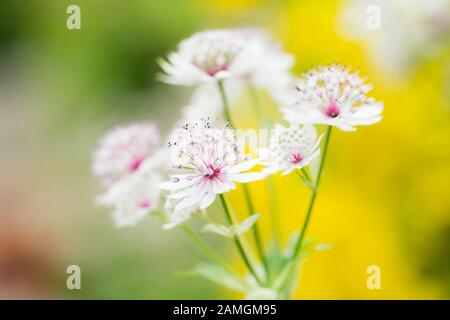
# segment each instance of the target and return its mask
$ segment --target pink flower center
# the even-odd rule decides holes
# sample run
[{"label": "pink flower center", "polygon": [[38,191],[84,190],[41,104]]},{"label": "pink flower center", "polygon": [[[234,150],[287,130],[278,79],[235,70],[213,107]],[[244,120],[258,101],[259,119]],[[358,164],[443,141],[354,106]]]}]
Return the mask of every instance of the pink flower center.
[{"label": "pink flower center", "polygon": [[210,164],[206,167],[208,168],[207,172],[204,176],[206,179],[211,180],[218,178],[218,177],[221,173],[221,167],[215,168]]},{"label": "pink flower center", "polygon": [[224,65],[216,66],[212,67],[207,69],[206,72],[208,75],[212,77],[216,75],[218,72],[227,70],[228,69],[228,65],[226,64],[222,64]]},{"label": "pink flower center", "polygon": [[143,208],[143,209],[151,207],[150,206],[150,201],[147,199],[145,199],[141,201],[138,206],[139,208]]},{"label": "pink flower center", "polygon": [[132,172],[134,172],[138,170],[144,159],[144,157],[140,156],[136,156],[131,163],[129,167],[129,171]]},{"label": "pink flower center", "polygon": [[340,109],[336,102],[334,101],[333,100],[325,110],[325,114],[329,117],[334,118],[340,115]]},{"label": "pink flower center", "polygon": [[297,153],[293,155],[292,163],[296,164],[302,161],[303,160],[303,156],[301,154]]}]

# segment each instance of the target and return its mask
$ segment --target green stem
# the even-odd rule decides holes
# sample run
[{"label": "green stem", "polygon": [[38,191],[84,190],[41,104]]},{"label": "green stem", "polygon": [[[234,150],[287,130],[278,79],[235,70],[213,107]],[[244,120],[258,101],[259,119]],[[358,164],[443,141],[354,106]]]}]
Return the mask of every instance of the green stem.
[{"label": "green stem", "polygon": [[306,171],[304,167],[300,169],[302,170],[301,171],[304,175],[308,181],[313,182],[310,176],[307,171]]},{"label": "green stem", "polygon": [[[278,217],[277,213],[276,204],[277,199],[275,191],[275,182],[272,176],[267,178],[267,192],[270,197],[269,211],[270,215],[272,231],[275,246],[276,250],[280,248],[280,225],[278,221]],[[266,127],[266,119],[263,114],[261,107],[261,104],[259,100],[258,93],[253,85],[249,85],[250,91],[250,95],[252,99],[255,110],[256,116],[258,117],[259,123],[262,127]]]},{"label": "green stem", "polygon": [[182,231],[188,236],[197,247],[211,262],[219,264],[223,266],[230,271],[234,273],[238,272],[230,265],[210,246],[196,233],[187,225],[183,224],[181,227]]},{"label": "green stem", "polygon": [[[258,226],[257,226],[256,222],[255,222],[252,229],[255,240],[256,247],[259,255],[263,264],[263,265],[268,283],[270,283],[271,279],[269,267],[268,262],[265,256],[263,247],[260,235]],[[247,185],[245,183],[243,186],[245,198],[247,203],[248,213],[249,216],[253,215],[255,212],[253,204],[249,190]]]},{"label": "green stem", "polygon": [[[234,241],[243,260],[248,269],[255,279],[260,285],[263,285],[256,272],[243,246],[241,241],[237,235],[234,236]],[[223,194],[220,194],[219,197],[223,210],[230,225],[234,225],[234,220],[231,214],[225,198]]]},{"label": "green stem", "polygon": [[[275,247],[276,249],[280,248],[280,230],[278,218],[276,210],[276,193],[274,180],[272,176],[267,178],[267,190],[269,197],[269,211],[272,223],[271,224]],[[250,93],[257,117],[261,126],[264,127],[266,126],[266,119],[263,114],[257,90],[253,85],[249,85]]]},{"label": "green stem", "polygon": [[[264,254],[263,246],[261,241],[258,227],[256,221],[253,226],[253,233],[258,253],[261,257],[264,268],[268,279],[270,278],[268,264]],[[219,81],[218,85],[222,100],[224,116],[231,126],[231,127],[235,127],[232,120],[226,93],[225,90],[223,81]],[[254,209],[250,194],[247,186],[244,183],[243,187],[245,196],[247,203],[249,214],[250,215],[254,214]],[[237,244],[243,258],[250,270],[252,269],[252,267],[248,260],[246,261],[246,256],[239,239]],[[255,272],[252,272],[257,279],[258,279]],[[224,208],[228,209],[225,202]]]},{"label": "green stem", "polygon": [[224,84],[223,80],[219,80],[221,81],[218,81],[218,85],[222,100],[224,117],[226,121],[230,124],[231,127],[234,127],[233,120],[232,122],[231,114],[229,109],[229,105],[225,91]]},{"label": "green stem", "polygon": [[[319,168],[315,181],[315,184],[311,187],[312,193],[307,212],[300,235],[298,239],[291,258],[290,263],[287,272],[288,274],[283,284],[282,283],[279,290],[283,292],[286,291],[286,296],[289,296],[290,294],[289,284],[291,283],[297,269],[297,265],[300,260],[299,257],[300,257],[301,249],[304,238],[311,216],[314,205],[316,198],[319,184],[322,173],[326,152],[328,148],[329,141],[331,133],[331,126],[327,126],[323,149],[321,156]],[[304,169],[303,172],[306,176],[306,172]]]},{"label": "green stem", "polygon": [[309,204],[303,225],[300,235],[296,243],[291,260],[295,260],[300,252],[301,248],[309,223],[314,206],[317,195],[318,188],[320,181],[324,164],[326,154],[328,146],[331,133],[331,126],[328,126],[326,130],[323,149],[320,161],[319,169],[315,181],[315,185],[313,190],[312,188],[312,192]]},{"label": "green stem", "polygon": [[271,222],[273,236],[274,238],[274,244],[276,249],[279,250],[281,247],[280,225],[277,213],[277,209],[276,205],[277,199],[276,195],[275,182],[272,176],[267,177],[267,188],[269,195],[269,210],[272,223]]}]

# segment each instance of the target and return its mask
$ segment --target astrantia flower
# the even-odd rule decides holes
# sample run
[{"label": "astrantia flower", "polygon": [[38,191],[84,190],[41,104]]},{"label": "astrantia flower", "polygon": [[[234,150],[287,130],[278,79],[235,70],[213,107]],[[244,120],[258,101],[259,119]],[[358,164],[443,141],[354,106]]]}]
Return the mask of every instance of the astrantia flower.
[{"label": "astrantia flower", "polygon": [[162,180],[158,168],[159,160],[152,158],[148,158],[141,164],[141,168],[136,173],[124,176],[119,180],[115,182],[108,188],[107,192],[96,199],[98,204],[113,208],[113,219],[118,227],[133,226],[147,215],[158,207],[160,198],[160,190],[159,185]]},{"label": "astrantia flower", "polygon": [[227,126],[220,128],[213,127],[209,121],[203,120],[196,123],[186,125],[181,129],[176,130],[168,144],[172,155],[172,164],[174,171],[170,180],[160,184],[161,188],[172,191],[168,197],[179,201],[175,207],[176,211],[195,206],[202,210],[212,204],[218,194],[224,193],[235,188],[235,182],[244,183],[264,178],[260,172],[246,172],[258,163],[258,159],[251,159],[249,154],[244,153],[243,146],[234,134],[233,130]]},{"label": "astrantia flower", "polygon": [[242,73],[242,66],[241,55],[246,45],[243,38],[236,30],[230,29],[223,29],[200,32],[196,33],[189,38],[181,42],[178,47],[178,51],[171,53],[168,57],[168,62],[160,61],[162,67],[167,74],[163,79],[169,83],[179,85],[194,85],[202,83],[224,79],[236,74]]},{"label": "astrantia flower", "polygon": [[335,126],[344,131],[352,131],[356,130],[353,126],[362,125],[370,125],[378,122],[382,119],[381,115],[383,108],[382,102],[377,102],[372,98],[367,97],[366,94],[371,90],[372,86],[364,83],[364,80],[358,76],[358,72],[350,73],[347,67],[336,65],[319,67],[317,70],[312,70],[308,72],[297,82],[297,86],[287,96],[287,100],[283,102],[283,106],[282,110],[285,119],[291,122],[303,123],[324,124]]},{"label": "astrantia flower", "polygon": [[293,57],[282,52],[277,44],[269,38],[266,32],[259,29],[247,29],[223,29],[198,32],[180,43],[177,51],[169,54],[168,61],[160,61],[161,66],[166,73],[162,78],[166,83],[189,86],[231,78],[248,80],[253,83],[268,86],[272,83],[285,81],[286,75],[293,64]]},{"label": "astrantia flower", "polygon": [[95,175],[101,179],[102,183],[106,186],[110,185],[126,175],[137,171],[145,159],[155,153],[160,143],[160,137],[158,131],[154,125],[150,124],[136,124],[125,127],[116,128],[111,131],[99,142],[99,146],[94,155],[93,164],[93,171]]},{"label": "astrantia flower", "polygon": [[314,159],[319,156],[320,152],[319,146],[321,138],[317,138],[317,132],[314,126],[306,124],[304,125],[293,124],[289,127],[277,126],[271,139],[270,144],[267,148],[263,148],[258,151],[261,158],[261,164],[265,166],[263,173],[271,174],[279,171],[283,171],[282,175],[288,174],[295,169],[300,169],[308,165]]}]

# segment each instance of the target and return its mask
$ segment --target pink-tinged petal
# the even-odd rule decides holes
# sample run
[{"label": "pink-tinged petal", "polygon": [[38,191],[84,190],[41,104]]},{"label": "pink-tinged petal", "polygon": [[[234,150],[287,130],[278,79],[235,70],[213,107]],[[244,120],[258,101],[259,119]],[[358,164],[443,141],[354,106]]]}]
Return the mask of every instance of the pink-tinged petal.
[{"label": "pink-tinged petal", "polygon": [[145,199],[141,201],[138,205],[138,207],[143,209],[150,208],[151,204],[150,206],[150,201],[147,199]]},{"label": "pink-tinged petal", "polygon": [[380,116],[384,108],[383,103],[374,103],[376,104],[371,104],[363,105],[359,107],[354,111],[351,113],[351,117],[357,119],[366,119]]},{"label": "pink-tinged petal", "polygon": [[380,115],[379,117],[375,117],[368,119],[350,119],[352,118],[347,119],[347,123],[348,123],[352,125],[370,125],[375,124],[381,121],[382,119],[382,117]]},{"label": "pink-tinged petal", "polygon": [[142,156],[136,156],[131,163],[129,167],[129,171],[131,172],[134,172],[138,170],[142,163],[144,159],[144,157]]},{"label": "pink-tinged petal", "polygon": [[356,110],[351,113],[345,115],[346,122],[352,125],[371,125],[381,121],[382,117],[381,114],[383,110],[383,103],[375,103],[377,104],[364,105],[360,107]]},{"label": "pink-tinged petal", "polygon": [[275,173],[284,169],[285,167],[286,166],[273,165],[262,169],[262,173],[266,175],[274,174]]},{"label": "pink-tinged petal", "polygon": [[159,187],[166,190],[177,190],[184,189],[193,185],[195,181],[194,180],[184,179],[180,180],[177,178],[175,178],[168,181],[163,182],[159,184]]},{"label": "pink-tinged petal", "polygon": [[334,126],[338,128],[343,131],[351,132],[352,131],[356,131],[356,128],[355,128],[351,125],[345,121],[345,119],[340,118],[336,118],[334,119],[330,119],[330,123],[329,121],[328,125]]},{"label": "pink-tinged petal", "polygon": [[294,169],[300,168],[303,166],[297,166],[299,167],[293,166],[291,166],[289,167],[280,174],[283,175],[287,175],[291,173]]},{"label": "pink-tinged petal", "polygon": [[260,160],[258,158],[246,161],[231,167],[227,169],[227,172],[232,174],[237,173],[244,171],[250,170],[252,168],[256,165],[257,165]]},{"label": "pink-tinged petal", "polygon": [[[347,67],[334,64],[329,66],[322,66],[318,68],[307,71],[297,82],[295,89],[287,92],[282,104],[283,117],[289,122],[300,121],[303,123],[324,124],[334,126],[344,131],[355,131],[354,125],[367,125],[375,123],[381,119],[382,105],[366,95],[372,89],[372,85],[365,83],[366,79],[359,76],[358,72],[351,72]],[[319,110],[320,115],[316,114]]]},{"label": "pink-tinged petal", "polygon": [[203,210],[210,206],[214,201],[216,197],[216,195],[215,193],[210,191],[206,194],[205,195],[200,204],[200,210]]},{"label": "pink-tinged petal", "polygon": [[193,192],[178,203],[175,208],[175,211],[180,211],[187,208],[197,205],[200,203],[205,195],[206,191],[199,187],[198,191]]},{"label": "pink-tinged petal", "polygon": [[181,199],[189,196],[196,192],[196,186],[192,186],[177,192],[172,193],[167,196],[167,198],[177,200],[177,199]]},{"label": "pink-tinged petal", "polygon": [[212,189],[212,192],[216,194],[219,194],[227,192],[231,189],[230,186],[224,183],[218,179],[215,179],[210,181]]},{"label": "pink-tinged petal", "polygon": [[335,118],[341,114],[341,110],[337,103],[334,101],[332,101],[326,108],[324,111],[324,114],[329,117],[331,118]]}]

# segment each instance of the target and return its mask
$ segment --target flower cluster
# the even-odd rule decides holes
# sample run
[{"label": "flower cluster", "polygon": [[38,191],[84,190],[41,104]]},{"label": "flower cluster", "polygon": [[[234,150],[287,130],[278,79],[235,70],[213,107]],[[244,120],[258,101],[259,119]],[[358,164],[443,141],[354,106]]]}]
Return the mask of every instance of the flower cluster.
[{"label": "flower cluster", "polygon": [[197,207],[201,210],[205,209],[212,204],[217,195],[235,189],[235,182],[243,183],[262,179],[263,175],[257,172],[246,172],[256,165],[260,159],[251,159],[249,154],[244,152],[242,143],[236,138],[233,130],[226,125],[222,127],[216,127],[208,120],[202,120],[198,122],[187,124],[181,129],[175,131],[169,143],[172,157],[171,162],[175,172],[171,175],[171,179],[161,184],[161,188],[175,192],[169,195],[167,198],[181,200],[174,208],[174,212],[191,207]]},{"label": "flower cluster", "polygon": [[[94,156],[93,171],[107,189],[105,193],[97,198],[98,203],[112,208],[117,226],[133,226],[150,212],[157,212],[164,221],[163,228],[167,230],[185,224],[184,230],[189,230],[186,223],[192,216],[207,220],[201,231],[213,233],[233,240],[250,274],[240,279],[219,256],[212,254],[208,245],[194,236],[194,240],[212,261],[221,263],[197,268],[198,273],[226,285],[231,283],[248,297],[287,298],[295,276],[300,254],[305,249],[304,236],[315,201],[332,126],[344,131],[355,131],[355,126],[376,124],[382,119],[383,104],[367,96],[372,87],[357,73],[341,65],[322,66],[307,72],[295,80],[289,72],[293,61],[291,55],[283,52],[278,44],[264,30],[247,28],[215,30],[197,33],[180,43],[177,51],[170,54],[167,61],[159,62],[165,72],[162,80],[175,85],[197,86],[189,104],[183,111],[182,121],[188,123],[172,132],[167,141],[168,146],[161,146],[158,132],[152,124],[141,124],[115,129],[103,138]],[[259,235],[257,221],[263,214],[255,212],[247,183],[263,179],[279,172],[284,175],[295,171],[313,194],[301,232],[295,235],[295,243],[280,255],[275,262],[270,262]],[[257,149],[257,155],[249,152],[233,127],[220,120],[218,115],[222,112],[229,117],[228,103],[238,98],[244,85],[252,85],[252,93],[265,88],[280,105],[280,111],[287,124],[276,124],[266,147]],[[235,188],[237,183],[242,183],[249,217],[240,222],[236,222],[224,195]],[[240,239],[252,228],[261,265],[254,265]],[[219,198],[228,225],[218,222],[206,211]],[[307,167],[314,162],[320,165],[314,174]],[[315,125],[325,126],[324,135],[319,135]],[[271,216],[273,225],[277,225],[278,211]],[[186,233],[192,237],[192,231]]]},{"label": "flower cluster", "polygon": [[167,61],[160,59],[160,64],[165,73],[161,76],[162,80],[170,84],[189,86],[199,86],[189,104],[185,107],[183,115],[186,120],[197,120],[204,116],[217,117],[221,115],[222,105],[222,99],[216,85],[217,81],[225,81],[228,97],[233,103],[247,85],[265,89],[275,98],[281,95],[283,91],[292,81],[290,70],[295,62],[292,55],[282,51],[281,45],[274,40],[266,30],[255,28],[239,28],[237,29],[227,29],[211,30],[197,33],[180,43],[177,51],[169,54]]},{"label": "flower cluster", "polygon": [[263,170],[264,173],[272,174],[279,171],[283,171],[283,174],[288,174],[296,169],[300,169],[306,166],[320,154],[320,150],[319,146],[321,138],[317,139],[317,132],[314,126],[306,124],[302,125],[295,124],[291,124],[289,128],[279,125],[275,128],[275,132],[271,140],[268,148],[262,148],[258,151],[261,157],[261,162],[265,167]]},{"label": "flower cluster", "polygon": [[286,71],[292,67],[293,61],[292,56],[282,52],[278,44],[271,39],[267,32],[259,29],[222,29],[199,32],[179,44],[177,51],[169,54],[168,61],[161,60],[160,65],[167,74],[162,76],[163,80],[171,84],[189,86],[231,78],[244,79],[250,79],[254,82],[263,85],[275,80],[273,76],[286,79]]},{"label": "flower cluster", "polygon": [[357,72],[350,73],[349,68],[339,65],[331,65],[308,71],[302,78],[298,80],[295,89],[287,93],[282,111],[286,120],[304,123],[319,124],[323,124],[335,126],[344,131],[355,131],[354,126],[361,125],[370,125],[380,121],[383,108],[383,104],[365,95],[371,90],[372,86],[364,83],[364,79],[360,78]]}]

